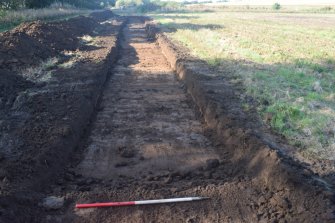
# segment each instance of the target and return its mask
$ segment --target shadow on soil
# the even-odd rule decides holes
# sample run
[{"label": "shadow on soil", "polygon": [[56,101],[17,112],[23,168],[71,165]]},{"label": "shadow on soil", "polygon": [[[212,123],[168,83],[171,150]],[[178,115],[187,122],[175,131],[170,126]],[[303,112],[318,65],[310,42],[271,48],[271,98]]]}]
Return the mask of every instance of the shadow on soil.
[{"label": "shadow on soil", "polygon": [[[265,116],[261,116],[259,112],[260,108],[264,110],[274,104],[273,98],[268,97],[268,94],[275,95],[283,95],[283,97],[288,97],[283,92],[298,88],[300,83],[305,83],[308,76],[297,71],[298,64],[276,64],[272,65],[255,63],[248,61],[244,61],[220,59],[215,59],[215,66],[203,60],[195,60],[190,63],[195,64],[205,64],[212,70],[206,73],[206,77],[204,77],[204,82],[208,82],[206,88],[211,98],[215,98],[216,103],[225,110],[225,115],[233,118],[234,122],[233,126],[236,129],[252,130],[254,135],[260,139],[268,146],[290,161],[288,162],[301,173],[307,169],[311,178],[320,178],[316,184],[320,183],[328,189],[334,190],[335,180],[335,161],[330,159],[312,158],[319,155],[308,154],[308,157],[304,158],[298,153],[307,149],[303,144],[299,147],[289,143],[285,136],[278,133],[279,130],[270,127],[279,118],[271,114],[264,112]],[[243,73],[254,72],[252,73],[273,74],[280,75],[279,71],[283,69],[287,72],[291,72],[290,75],[296,75],[301,77],[293,78],[287,81],[287,86],[282,86],[278,92],[266,87],[263,89],[255,89],[259,92],[257,98],[251,96],[246,91],[246,78],[251,78],[248,76],[243,77]],[[304,102],[306,106],[315,112],[321,109],[329,108],[327,104],[320,101],[310,99],[310,101]],[[285,129],[293,134],[296,130],[294,126],[290,124],[293,114],[289,110],[285,111],[286,117],[280,119],[283,123]],[[321,79],[315,77],[315,79],[309,81],[308,86],[300,86],[305,89],[298,94],[291,97],[307,97],[308,92],[315,92],[313,84]],[[331,125],[326,125],[322,131],[322,135],[330,141],[333,136]],[[325,69],[319,72],[319,76],[328,75],[329,69]],[[330,64],[332,67],[335,63],[328,60],[323,60],[319,64]],[[308,63],[310,68],[317,72],[318,67],[315,67],[313,63]],[[237,167],[246,166],[242,158],[241,163],[236,165]],[[331,92],[331,85],[323,89]],[[253,158],[245,156],[247,160]],[[280,78],[278,78],[278,84],[280,84]],[[304,116],[292,118],[304,118]],[[241,144],[237,140],[235,144]],[[224,85],[219,83],[224,81]],[[227,91],[223,95],[222,91]],[[310,137],[306,135],[306,140]],[[320,154],[324,156],[321,150]],[[224,90],[219,88],[227,88]]]}]

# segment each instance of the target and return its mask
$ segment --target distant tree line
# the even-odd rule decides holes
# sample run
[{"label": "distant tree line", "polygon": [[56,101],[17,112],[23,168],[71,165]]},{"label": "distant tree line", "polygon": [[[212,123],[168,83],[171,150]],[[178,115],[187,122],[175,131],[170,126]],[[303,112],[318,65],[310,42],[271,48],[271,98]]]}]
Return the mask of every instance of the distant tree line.
[{"label": "distant tree line", "polygon": [[162,10],[167,11],[180,9],[183,7],[183,3],[180,3],[175,1],[171,1],[165,0],[166,1],[156,0],[116,0],[115,5],[117,8],[130,7],[136,7],[138,11],[143,12]]},{"label": "distant tree line", "polygon": [[31,8],[42,8],[47,7],[56,2],[62,4],[67,4],[72,5],[79,8],[89,8],[91,9],[96,8],[100,8],[110,4],[114,5],[115,0],[0,0],[0,9],[10,9]]}]

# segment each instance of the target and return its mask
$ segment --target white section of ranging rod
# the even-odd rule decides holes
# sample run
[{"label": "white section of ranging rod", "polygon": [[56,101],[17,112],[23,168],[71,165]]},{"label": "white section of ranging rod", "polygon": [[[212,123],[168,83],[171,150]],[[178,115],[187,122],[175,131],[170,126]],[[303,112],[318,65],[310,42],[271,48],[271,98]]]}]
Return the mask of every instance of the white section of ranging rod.
[{"label": "white section of ranging rod", "polygon": [[135,201],[135,205],[155,204],[166,203],[172,203],[181,202],[194,201],[208,199],[210,198],[206,197],[187,197],[185,198],[179,198],[163,199],[151,200]]}]

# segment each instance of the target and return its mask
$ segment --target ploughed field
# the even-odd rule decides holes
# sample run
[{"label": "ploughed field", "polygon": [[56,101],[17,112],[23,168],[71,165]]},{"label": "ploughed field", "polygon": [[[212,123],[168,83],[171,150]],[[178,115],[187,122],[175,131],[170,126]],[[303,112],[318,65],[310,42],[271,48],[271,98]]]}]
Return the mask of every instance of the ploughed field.
[{"label": "ploughed field", "polygon": [[[0,104],[0,222],[263,222],[332,222],[334,218],[334,197],[331,182],[318,175],[297,160],[292,159],[279,148],[286,143],[266,130],[254,113],[245,111],[237,87],[201,58],[189,55],[182,46],[176,44],[164,34],[160,33],[152,22],[144,17],[121,17],[107,11],[94,13],[87,17],[77,17],[64,22],[44,23],[36,22],[24,24],[11,31],[0,34]],[[185,203],[96,209],[75,209],[75,203],[141,200],[190,196],[202,196],[211,198],[203,201]]]}]

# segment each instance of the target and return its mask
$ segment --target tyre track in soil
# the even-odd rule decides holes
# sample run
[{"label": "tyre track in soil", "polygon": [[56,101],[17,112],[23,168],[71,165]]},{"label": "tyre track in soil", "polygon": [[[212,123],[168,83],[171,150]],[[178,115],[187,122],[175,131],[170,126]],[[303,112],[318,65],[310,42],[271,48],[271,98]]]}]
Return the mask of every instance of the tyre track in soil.
[{"label": "tyre track in soil", "polygon": [[[259,222],[312,222],[317,221],[322,214],[318,202],[300,205],[293,202],[302,194],[288,196],[288,191],[282,190],[272,191],[246,176],[235,174],[235,169],[223,147],[211,138],[211,133],[200,120],[196,113],[191,100],[174,74],[157,43],[148,40],[143,17],[130,17],[127,25],[124,29],[119,59],[113,70],[113,75],[107,85],[81,161],[68,171],[65,178],[51,190],[50,195],[64,196],[68,202],[62,210],[42,213],[42,222]],[[210,200],[200,202],[131,207],[96,209],[74,209],[74,203],[81,203],[107,201],[118,201],[180,197],[185,196],[209,196]]]}]

